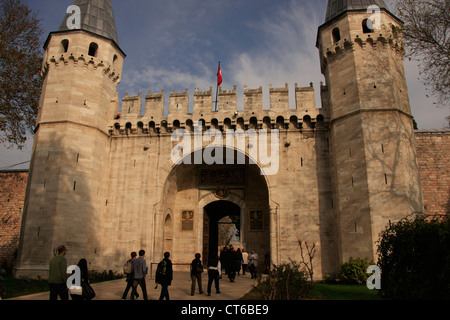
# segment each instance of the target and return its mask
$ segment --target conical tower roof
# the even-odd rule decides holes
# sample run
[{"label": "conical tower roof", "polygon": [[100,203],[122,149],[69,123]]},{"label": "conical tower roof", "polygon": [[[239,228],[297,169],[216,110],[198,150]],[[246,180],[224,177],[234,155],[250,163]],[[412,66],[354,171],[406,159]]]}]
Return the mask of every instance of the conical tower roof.
[{"label": "conical tower roof", "polygon": [[335,18],[345,12],[350,11],[356,10],[360,11],[363,10],[367,10],[368,7],[372,5],[376,5],[381,8],[388,10],[387,6],[383,0],[329,0],[327,10],[325,22],[327,22]]},{"label": "conical tower roof", "polygon": [[[73,5],[80,7],[81,13],[81,29],[88,31],[112,40],[118,45],[119,45],[112,5],[110,0],[74,0]],[[65,31],[70,29],[67,26],[67,19],[72,15],[67,13],[58,31]]]}]

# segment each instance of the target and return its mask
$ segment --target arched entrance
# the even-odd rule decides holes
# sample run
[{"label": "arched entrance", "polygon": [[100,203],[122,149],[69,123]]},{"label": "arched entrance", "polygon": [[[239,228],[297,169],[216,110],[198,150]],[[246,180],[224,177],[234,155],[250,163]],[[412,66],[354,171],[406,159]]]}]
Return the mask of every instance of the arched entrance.
[{"label": "arched entrance", "polygon": [[[202,253],[202,259],[206,262],[211,255],[218,254],[218,248],[228,242],[247,250],[255,249],[263,257],[266,252],[270,250],[273,232],[271,228],[273,221],[269,204],[269,190],[265,176],[261,175],[260,166],[247,160],[245,164],[187,164],[181,163],[173,167],[167,177],[163,188],[162,201],[158,204],[160,215],[155,232],[155,251],[157,256],[156,261],[162,255],[164,247],[171,242],[172,248],[171,256],[173,263],[184,264],[191,262],[196,252]],[[171,237],[164,236],[159,232],[165,228],[166,235],[171,233]],[[170,221],[163,213],[171,212]]]},{"label": "arched entrance", "polygon": [[211,257],[217,257],[220,251],[220,248],[226,245],[232,245],[235,247],[242,247],[242,233],[243,221],[241,221],[241,208],[232,202],[223,200],[219,200],[209,204],[204,207],[203,247],[203,258],[206,263]]}]

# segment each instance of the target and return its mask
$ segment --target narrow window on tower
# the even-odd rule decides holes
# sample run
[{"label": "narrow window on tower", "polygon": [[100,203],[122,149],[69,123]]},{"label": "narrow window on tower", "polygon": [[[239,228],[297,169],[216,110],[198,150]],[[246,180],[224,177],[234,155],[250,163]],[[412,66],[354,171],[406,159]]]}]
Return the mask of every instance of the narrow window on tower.
[{"label": "narrow window on tower", "polygon": [[332,32],[333,43],[335,43],[339,41],[340,41],[341,37],[340,35],[340,31],[339,28],[334,28]]},{"label": "narrow window on tower", "polygon": [[96,57],[98,52],[98,45],[96,43],[92,42],[89,47],[88,55],[89,54],[91,56]]},{"label": "narrow window on tower", "polygon": [[65,39],[61,41],[61,45],[62,53],[67,53],[69,45],[69,41],[66,39]]},{"label": "narrow window on tower", "polygon": [[[373,33],[374,31],[374,29],[372,29],[373,25],[372,21],[371,20],[367,19],[364,19],[362,23],[363,32],[364,34],[369,33]],[[370,21],[370,23],[368,22]]]}]

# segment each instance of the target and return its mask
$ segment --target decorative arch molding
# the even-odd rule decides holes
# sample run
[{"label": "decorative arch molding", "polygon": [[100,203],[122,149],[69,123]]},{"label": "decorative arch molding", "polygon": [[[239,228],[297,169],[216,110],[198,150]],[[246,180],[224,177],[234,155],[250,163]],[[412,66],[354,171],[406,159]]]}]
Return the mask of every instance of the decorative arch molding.
[{"label": "decorative arch molding", "polygon": [[207,205],[213,202],[221,200],[231,202],[237,205],[242,209],[246,207],[245,204],[245,200],[238,196],[234,194],[230,194],[227,198],[223,199],[219,199],[212,193],[208,193],[201,198],[198,205],[198,209],[203,208]]},{"label": "decorative arch molding", "polygon": [[[265,169],[260,162],[256,159],[246,150],[244,151],[236,147],[232,148],[224,145],[224,149],[231,149],[235,152],[239,152],[245,155],[246,161],[246,166],[257,166],[259,171],[260,172],[264,172]],[[165,184],[170,177],[172,175],[181,167],[183,166],[183,160],[188,157],[192,157],[194,153],[200,151],[200,149],[194,149],[194,150],[176,163],[171,163],[167,168],[167,175],[162,178],[163,184]],[[265,183],[267,187],[269,202],[271,199],[271,176],[264,174],[260,174]],[[203,153],[206,147],[206,146],[201,147],[201,152]],[[196,165],[195,163],[191,165]],[[232,164],[229,166],[233,166]]]}]

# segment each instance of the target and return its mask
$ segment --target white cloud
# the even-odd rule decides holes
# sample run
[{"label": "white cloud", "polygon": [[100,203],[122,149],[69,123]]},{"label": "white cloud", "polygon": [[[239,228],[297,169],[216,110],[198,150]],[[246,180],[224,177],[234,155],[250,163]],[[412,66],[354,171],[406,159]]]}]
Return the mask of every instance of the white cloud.
[{"label": "white cloud", "polygon": [[307,4],[300,6],[294,1],[290,1],[287,5],[281,6],[274,12],[268,13],[260,20],[249,26],[262,35],[258,46],[236,54],[229,71],[233,82],[240,87],[246,85],[250,88],[256,88],[263,86],[265,108],[268,108],[268,87],[270,83],[275,87],[283,87],[287,82],[291,90],[291,107],[293,107],[293,91],[295,82],[300,86],[308,86],[312,81],[318,89],[319,82],[323,80],[320,70],[318,52],[315,46],[318,26],[323,22],[322,17],[317,15],[318,10]]}]

